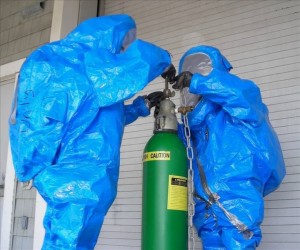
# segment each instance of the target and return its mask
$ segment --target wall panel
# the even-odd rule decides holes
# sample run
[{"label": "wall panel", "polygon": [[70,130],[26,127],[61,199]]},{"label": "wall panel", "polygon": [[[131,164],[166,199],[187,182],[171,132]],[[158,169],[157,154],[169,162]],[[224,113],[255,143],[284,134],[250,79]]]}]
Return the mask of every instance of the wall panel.
[{"label": "wall panel", "polygon": [[[261,89],[264,101],[269,107],[271,121],[280,139],[287,168],[287,176],[279,189],[266,198],[265,220],[262,226],[263,238],[260,249],[268,250],[287,249],[291,250],[300,248],[300,174],[300,125],[299,87],[300,57],[300,2],[296,0],[286,1],[276,1],[270,0],[262,1],[250,0],[246,1],[230,0],[222,1],[210,0],[163,1],[119,0],[106,2],[105,10],[107,14],[114,13],[127,13],[133,16],[137,22],[139,38],[152,42],[169,50],[173,56],[173,63],[177,66],[180,58],[186,50],[199,44],[205,44],[218,47],[234,66],[233,73],[241,77],[255,81]],[[153,124],[153,117],[148,117],[140,119],[126,128],[121,151],[121,167],[118,196],[107,216],[98,242],[97,249],[114,250],[140,250],[142,170],[142,151],[146,143],[152,134]],[[151,93],[164,87],[162,79],[156,79],[139,94]],[[197,249],[201,249],[201,244],[197,240]],[[177,95],[174,99],[177,105],[179,100]]]}]

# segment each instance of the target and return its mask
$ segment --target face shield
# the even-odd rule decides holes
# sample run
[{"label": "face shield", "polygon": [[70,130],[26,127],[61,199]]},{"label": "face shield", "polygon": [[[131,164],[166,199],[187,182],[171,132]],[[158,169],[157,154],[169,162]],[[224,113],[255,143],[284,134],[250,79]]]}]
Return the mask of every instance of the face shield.
[{"label": "face shield", "polygon": [[136,29],[132,29],[128,31],[123,40],[121,48],[121,53],[125,51],[129,46],[136,38]]},{"label": "face shield", "polygon": [[[192,73],[193,74],[197,73],[206,76],[212,71],[212,61],[208,55],[204,53],[195,53],[197,54],[192,54],[186,57],[182,65],[182,67],[181,72],[188,71]],[[196,106],[199,101],[200,101],[201,97],[200,95],[193,94],[189,92],[189,88],[187,87],[183,88],[181,97],[182,99],[182,104],[185,106]]]}]

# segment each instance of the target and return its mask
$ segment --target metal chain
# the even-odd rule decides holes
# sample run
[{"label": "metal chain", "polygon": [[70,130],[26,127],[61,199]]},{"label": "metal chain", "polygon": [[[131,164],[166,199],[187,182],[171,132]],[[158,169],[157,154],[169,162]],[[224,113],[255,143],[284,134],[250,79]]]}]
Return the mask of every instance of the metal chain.
[{"label": "metal chain", "polygon": [[[187,114],[183,115],[184,128],[184,132],[187,145],[186,152],[187,150],[187,157],[189,162],[188,175],[188,249],[190,250],[194,250],[195,246],[195,235],[193,227],[193,217],[195,213],[195,204],[193,196],[194,196],[194,174],[192,166],[192,162],[194,157],[193,149],[191,145],[191,141],[190,138],[191,136],[190,129],[188,121]],[[186,101],[182,91],[180,92],[181,96],[181,105],[185,107],[186,105]]]}]

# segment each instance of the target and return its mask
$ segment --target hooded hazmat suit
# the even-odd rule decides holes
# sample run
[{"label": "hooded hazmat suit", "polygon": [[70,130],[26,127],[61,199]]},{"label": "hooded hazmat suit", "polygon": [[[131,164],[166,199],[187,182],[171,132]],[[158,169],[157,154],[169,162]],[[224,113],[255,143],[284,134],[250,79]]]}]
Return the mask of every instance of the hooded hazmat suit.
[{"label": "hooded hazmat suit", "polygon": [[180,72],[189,71],[193,74],[188,91],[185,91],[185,97],[189,104],[196,104],[194,110],[187,115],[191,133],[191,140],[194,150],[194,156],[193,165],[196,202],[194,224],[206,250],[236,249],[254,249],[260,243],[261,237],[260,225],[263,219],[264,211],[264,204],[263,197],[272,192],[278,187],[285,175],[285,168],[281,149],[276,135],[268,120],[268,108],[263,104],[259,88],[251,81],[242,79],[229,73],[231,66],[224,56],[215,48],[207,46],[199,46],[191,49],[185,53],[181,59],[179,67]]},{"label": "hooded hazmat suit", "polygon": [[[170,63],[170,57],[167,51],[149,43],[135,39],[135,21],[127,15],[111,15],[85,21],[72,31],[66,38],[40,47],[29,56],[21,68],[10,121],[10,136],[14,165],[17,177],[21,181],[33,180],[34,185],[47,203],[47,209],[44,220],[46,232],[43,249],[94,249],[104,217],[116,196],[120,159],[120,147],[124,126],[140,116],[148,115],[149,111],[142,97],[137,98],[132,105],[123,105],[125,101],[141,90],[152,80],[161,74]],[[125,53],[120,52],[127,47]]]}]

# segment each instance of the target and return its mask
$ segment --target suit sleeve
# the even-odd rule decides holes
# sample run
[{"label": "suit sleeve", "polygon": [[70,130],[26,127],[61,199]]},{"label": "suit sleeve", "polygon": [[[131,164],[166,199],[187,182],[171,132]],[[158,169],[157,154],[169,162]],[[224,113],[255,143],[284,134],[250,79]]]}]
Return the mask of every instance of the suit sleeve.
[{"label": "suit sleeve", "polygon": [[268,115],[268,111],[266,107],[262,102],[261,94],[259,89],[252,81],[240,79],[240,78],[229,73],[217,70],[213,70],[208,76],[203,76],[199,74],[195,74],[193,75],[190,87],[190,92],[200,95],[204,98],[214,103],[219,105],[234,118],[248,122],[259,123]]},{"label": "suit sleeve", "polygon": [[98,97],[100,107],[108,106],[118,102],[126,100],[130,98],[158,76],[164,71],[166,67],[170,65],[170,56],[168,52],[152,44],[137,39],[124,53],[114,55],[105,50],[92,51],[85,55],[85,61],[86,73],[91,82]]},{"label": "suit sleeve", "polygon": [[125,105],[125,125],[127,125],[133,122],[140,116],[144,117],[149,115],[150,113],[150,111],[146,105],[145,101],[143,97],[139,96],[134,100],[132,104],[129,105]]}]

